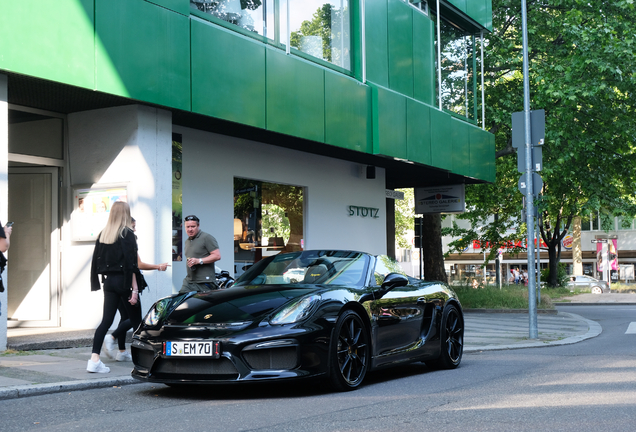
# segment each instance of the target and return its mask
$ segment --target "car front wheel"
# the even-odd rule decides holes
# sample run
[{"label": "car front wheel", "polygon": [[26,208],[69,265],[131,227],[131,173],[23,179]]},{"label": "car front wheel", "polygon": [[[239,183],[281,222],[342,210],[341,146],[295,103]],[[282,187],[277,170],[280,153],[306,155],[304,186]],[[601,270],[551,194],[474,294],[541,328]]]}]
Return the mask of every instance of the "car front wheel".
[{"label": "car front wheel", "polygon": [[602,288],[599,286],[592,286],[591,291],[592,294],[602,294],[603,292]]},{"label": "car front wheel", "polygon": [[340,316],[335,326],[330,349],[330,369],[329,374],[331,387],[338,391],[346,391],[353,390],[361,384],[366,374],[370,357],[370,350],[367,330],[360,316],[352,310],[347,310]]},{"label": "car front wheel", "polygon": [[441,350],[440,357],[431,361],[426,361],[427,366],[437,369],[453,369],[459,366],[463,353],[464,320],[460,311],[454,305],[447,305],[444,309],[442,318],[441,335],[440,334]]}]

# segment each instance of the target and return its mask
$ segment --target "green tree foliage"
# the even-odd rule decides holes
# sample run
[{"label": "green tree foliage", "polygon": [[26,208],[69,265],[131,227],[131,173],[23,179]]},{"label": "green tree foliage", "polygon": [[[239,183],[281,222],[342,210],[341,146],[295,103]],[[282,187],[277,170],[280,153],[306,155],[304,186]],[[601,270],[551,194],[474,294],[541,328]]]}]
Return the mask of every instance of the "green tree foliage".
[{"label": "green tree foliage", "polygon": [[[546,140],[543,149],[544,170],[540,173],[544,182],[544,188],[536,203],[539,213],[541,237],[548,246],[550,268],[548,284],[557,286],[561,241],[570,227],[573,217],[600,212],[606,222],[617,216],[633,218],[636,213],[636,121],[635,105],[636,97],[636,33],[634,25],[636,14],[634,0],[618,0],[610,2],[590,2],[582,0],[564,0],[538,1],[528,0],[527,5],[531,109],[546,109]],[[462,230],[456,227],[449,232],[466,242],[476,238],[491,243],[491,256],[508,240],[525,236],[526,226],[519,220],[523,199],[517,188],[516,154],[511,145],[511,113],[523,110],[521,3],[515,0],[493,0],[493,33],[486,36],[485,47],[486,127],[496,136],[496,183],[467,187],[467,203],[470,210],[461,216],[483,230]],[[509,230],[515,231],[507,238],[503,235]],[[455,242],[456,250],[462,247],[462,242]]]},{"label": "green tree foliage", "polygon": [[414,230],[414,191],[411,187],[410,189],[401,189],[397,190],[404,193],[404,200],[395,200],[395,230],[396,246],[400,248],[409,248],[412,246],[409,242],[407,236],[407,230]]}]

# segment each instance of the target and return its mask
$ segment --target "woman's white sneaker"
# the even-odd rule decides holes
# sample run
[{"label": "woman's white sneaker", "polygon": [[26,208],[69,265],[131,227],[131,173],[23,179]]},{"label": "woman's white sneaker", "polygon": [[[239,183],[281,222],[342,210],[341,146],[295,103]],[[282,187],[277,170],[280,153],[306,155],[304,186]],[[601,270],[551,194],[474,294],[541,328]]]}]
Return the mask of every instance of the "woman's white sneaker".
[{"label": "woman's white sneaker", "polygon": [[87,371],[91,373],[109,373],[111,369],[104,365],[104,363],[100,360],[97,362],[93,362],[93,361],[89,359],[88,362],[87,367]]},{"label": "woman's white sneaker", "polygon": [[104,353],[107,357],[111,359],[115,359],[115,352],[117,352],[117,349],[115,345],[115,339],[109,334],[107,334],[104,339],[104,341],[102,347],[102,353]]},{"label": "woman's white sneaker", "polygon": [[116,356],[116,361],[123,362],[128,361],[132,362],[132,358],[131,354],[127,351],[122,352],[120,351],[119,351]]}]

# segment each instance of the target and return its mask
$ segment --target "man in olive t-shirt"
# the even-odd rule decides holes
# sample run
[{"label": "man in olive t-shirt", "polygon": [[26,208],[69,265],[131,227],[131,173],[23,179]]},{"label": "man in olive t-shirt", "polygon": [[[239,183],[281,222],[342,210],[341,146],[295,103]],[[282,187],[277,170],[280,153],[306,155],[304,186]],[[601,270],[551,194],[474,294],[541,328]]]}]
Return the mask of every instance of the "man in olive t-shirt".
[{"label": "man in olive t-shirt", "polygon": [[200,230],[199,225],[199,218],[193,215],[186,216],[184,225],[186,233],[188,237],[185,242],[185,253],[187,268],[187,275],[179,292],[182,293],[193,291],[204,292],[217,289],[215,267],[215,262],[221,259],[221,255],[217,241],[213,236]]}]

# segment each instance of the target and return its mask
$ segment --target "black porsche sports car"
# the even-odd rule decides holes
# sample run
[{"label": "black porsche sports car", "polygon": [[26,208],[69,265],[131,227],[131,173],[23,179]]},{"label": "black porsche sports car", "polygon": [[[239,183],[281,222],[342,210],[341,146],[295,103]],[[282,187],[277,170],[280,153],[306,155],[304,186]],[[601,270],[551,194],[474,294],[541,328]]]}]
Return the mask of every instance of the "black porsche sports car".
[{"label": "black porsche sports car", "polygon": [[352,390],[360,385],[368,371],[422,360],[432,368],[456,368],[462,359],[464,322],[460,301],[445,283],[424,281],[406,276],[397,264],[386,257],[351,251],[311,250],[275,255],[259,261],[240,277],[232,287],[207,293],[186,293],[161,299],[152,306],[134,335],[131,349],[134,365],[132,376],[140,380],[169,384],[209,384],[306,378],[324,376],[334,390]]}]

